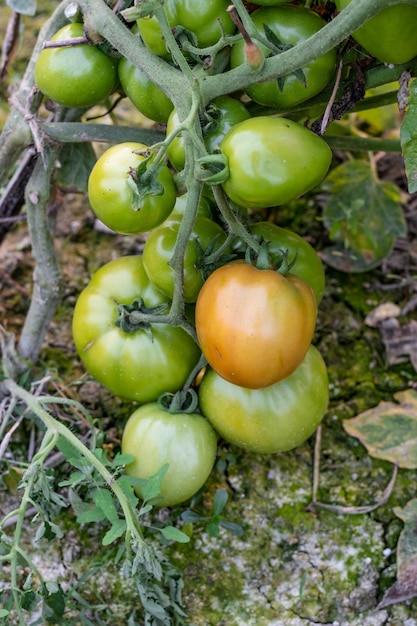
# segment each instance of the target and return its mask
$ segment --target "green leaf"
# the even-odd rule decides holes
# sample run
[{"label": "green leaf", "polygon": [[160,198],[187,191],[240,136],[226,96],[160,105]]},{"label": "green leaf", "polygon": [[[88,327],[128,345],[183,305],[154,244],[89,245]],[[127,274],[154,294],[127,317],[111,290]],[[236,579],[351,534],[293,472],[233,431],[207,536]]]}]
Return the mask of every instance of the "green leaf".
[{"label": "green leaf", "polygon": [[417,192],[417,80],[413,79],[410,83],[409,96],[407,109],[401,125],[400,137],[402,152],[404,158],[406,174],[408,181],[408,189],[409,193],[413,193]]},{"label": "green leaf", "polygon": [[[27,590],[22,594],[21,599],[21,606],[25,611],[29,611],[33,610],[36,605],[38,601],[38,597],[36,593],[32,590]],[[7,616],[8,612],[7,610],[6,614]]]},{"label": "green leaf", "polygon": [[55,617],[62,617],[65,611],[65,595],[59,583],[55,581],[47,581],[42,587],[42,593],[44,600],[46,604],[53,612]]},{"label": "green leaf", "polygon": [[99,507],[103,512],[108,520],[112,523],[116,522],[119,518],[118,512],[115,503],[114,497],[111,492],[105,489],[98,488],[93,495],[93,499],[97,507]]},{"label": "green leaf", "polygon": [[36,13],[36,7],[37,3],[36,0],[7,0],[7,4],[11,9],[17,13],[30,16],[34,16]]},{"label": "green leaf", "polygon": [[185,511],[181,513],[181,518],[184,522],[197,523],[203,521],[205,521],[207,518],[201,515],[190,510]]},{"label": "green leaf", "polygon": [[161,533],[167,540],[174,541],[181,543],[188,543],[190,540],[189,536],[178,529],[172,526],[168,526],[161,529],[160,530]]},{"label": "green leaf", "polygon": [[83,458],[79,450],[64,437],[63,436],[59,436],[56,446],[58,450],[62,453],[67,461],[73,465],[74,465],[74,461],[78,461]]},{"label": "green leaf", "polygon": [[9,614],[11,612],[5,609],[1,609],[0,607],[0,618],[7,617]]},{"label": "green leaf", "polygon": [[77,515],[77,521],[79,524],[92,523],[99,521],[103,521],[106,519],[106,515],[100,507],[91,507],[87,510],[83,511]]},{"label": "green leaf", "polygon": [[90,143],[72,143],[64,144],[60,153],[60,166],[57,170],[56,176],[58,181],[62,187],[69,189],[74,189],[85,192],[87,191],[89,175],[97,159],[94,151]]},{"label": "green leaf", "polygon": [[122,490],[124,494],[133,508],[137,507],[138,499],[133,489],[128,476],[122,474],[116,481]]},{"label": "green leaf", "polygon": [[220,531],[219,523],[216,521],[211,520],[205,527],[207,533],[211,536],[213,537],[217,537],[219,535]]},{"label": "green leaf", "polygon": [[232,534],[239,537],[243,535],[244,533],[244,529],[239,525],[235,523],[226,521],[220,521],[220,526]]},{"label": "green leaf", "polygon": [[105,535],[102,541],[102,545],[108,545],[112,543],[117,539],[126,533],[127,526],[125,519],[118,519],[112,523],[112,526],[108,532]]},{"label": "green leaf", "polygon": [[323,210],[323,220],[334,244],[323,251],[323,259],[329,265],[341,271],[354,272],[368,271],[380,265],[385,257],[390,253],[396,238],[406,235],[406,223],[401,204],[401,191],[394,183],[379,180],[368,162],[360,161],[349,161],[334,169],[323,183],[323,188],[329,195]]},{"label": "green leaf", "polygon": [[142,496],[144,501],[150,500],[155,498],[159,495],[161,488],[162,483],[169,466],[169,464],[164,464],[156,473],[147,480],[145,485],[142,490]]},{"label": "green leaf", "polygon": [[391,462],[402,468],[417,469],[417,392],[410,390],[395,393],[397,403],[387,402],[382,402],[374,408],[364,412],[354,418],[343,421],[343,426],[348,434],[359,439],[371,456]]},{"label": "green leaf", "polygon": [[228,499],[228,494],[226,490],[224,489],[218,489],[215,494],[214,496],[213,505],[214,515],[220,515],[227,503]]},{"label": "green leaf", "polygon": [[413,499],[408,502],[404,508],[394,507],[394,514],[404,522],[404,527],[400,535],[397,545],[397,579],[393,586],[388,589],[379,605],[376,609],[382,609],[395,603],[408,601],[417,596],[417,536],[416,532],[417,522],[417,499]]},{"label": "green leaf", "polygon": [[111,463],[112,468],[116,468],[123,465],[127,465],[135,461],[135,457],[134,455],[126,454],[118,452],[115,456]]}]

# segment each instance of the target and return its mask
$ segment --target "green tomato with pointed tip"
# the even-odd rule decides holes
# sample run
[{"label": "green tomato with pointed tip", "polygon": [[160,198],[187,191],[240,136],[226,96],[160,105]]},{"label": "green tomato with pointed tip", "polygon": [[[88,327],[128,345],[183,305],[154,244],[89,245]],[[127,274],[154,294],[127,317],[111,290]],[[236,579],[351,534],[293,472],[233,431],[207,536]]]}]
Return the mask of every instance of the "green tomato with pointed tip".
[{"label": "green tomato with pointed tip", "polygon": [[281,117],[260,116],[243,121],[232,128],[226,135],[220,145],[221,152],[227,157],[229,175],[222,185],[225,192],[234,203],[245,208],[258,209],[279,206],[299,197],[316,187],[325,178],[331,163],[332,153],[326,141],[306,128],[291,120]]}]

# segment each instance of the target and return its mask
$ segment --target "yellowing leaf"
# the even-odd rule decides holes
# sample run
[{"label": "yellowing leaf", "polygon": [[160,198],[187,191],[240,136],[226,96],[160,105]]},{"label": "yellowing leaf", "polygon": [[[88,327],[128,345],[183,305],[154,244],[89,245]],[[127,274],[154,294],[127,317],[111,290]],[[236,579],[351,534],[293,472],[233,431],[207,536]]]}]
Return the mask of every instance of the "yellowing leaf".
[{"label": "yellowing leaf", "polygon": [[356,272],[363,272],[377,267],[390,252],[397,237],[406,235],[406,224],[401,205],[401,192],[394,183],[379,180],[368,162],[356,160],[344,163],[333,170],[323,184],[323,188],[329,195],[323,210],[323,219],[333,245],[323,251],[322,258],[329,265],[341,271]]},{"label": "yellowing leaf", "polygon": [[383,402],[371,409],[349,420],[343,421],[343,426],[348,434],[360,440],[371,456],[392,462],[402,468],[417,469],[417,392],[410,390],[395,393],[396,402]]}]

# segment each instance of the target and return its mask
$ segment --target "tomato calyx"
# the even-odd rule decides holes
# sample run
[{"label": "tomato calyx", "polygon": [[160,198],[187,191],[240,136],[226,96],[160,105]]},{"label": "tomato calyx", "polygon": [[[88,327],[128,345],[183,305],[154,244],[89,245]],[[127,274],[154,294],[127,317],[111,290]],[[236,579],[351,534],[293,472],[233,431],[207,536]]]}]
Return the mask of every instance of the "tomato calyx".
[{"label": "tomato calyx", "polygon": [[229,245],[229,237],[224,241],[223,245],[218,245],[219,240],[222,235],[218,234],[212,240],[208,246],[204,249],[198,238],[194,241],[198,256],[195,266],[201,273],[205,281],[209,275],[219,267],[233,260],[237,256],[232,253],[224,253],[224,250],[228,249]]},{"label": "tomato calyx", "polygon": [[289,258],[289,250],[284,248],[280,249],[280,258],[274,263],[272,262],[269,247],[269,242],[261,238],[259,241],[259,247],[257,252],[248,246],[245,252],[245,262],[248,264],[253,265],[258,269],[262,270],[263,269],[273,270],[283,275],[287,274],[295,264],[297,259],[298,254],[297,251],[292,259]]},{"label": "tomato calyx", "polygon": [[142,208],[144,202],[147,196],[163,195],[164,191],[164,187],[157,179],[157,178],[163,166],[162,162],[154,163],[155,155],[151,154],[142,161],[136,169],[130,168],[126,181],[132,193],[132,206],[133,210],[138,211]]},{"label": "tomato calyx", "polygon": [[221,112],[218,106],[214,103],[210,103],[201,115],[200,120],[202,127],[202,131],[203,137],[206,137],[217,130],[219,128],[221,116]]},{"label": "tomato calyx", "polygon": [[[271,52],[268,56],[268,58],[282,53],[293,48],[295,44],[287,43],[283,43],[268,25],[269,24],[264,23],[263,26],[265,34],[266,40],[273,46]],[[306,78],[303,70],[300,68],[291,72],[297,79],[305,85],[306,85]],[[281,76],[277,78],[277,84],[280,91],[283,91],[284,87],[285,80],[285,76]]]},{"label": "tomato calyx", "polygon": [[128,22],[133,22],[141,18],[148,17],[152,17],[154,13],[155,2],[151,0],[150,1],[142,0],[133,7],[125,9],[120,12],[121,16]]},{"label": "tomato calyx", "polygon": [[155,316],[163,314],[168,309],[168,304],[164,303],[154,307],[146,307],[143,298],[136,298],[133,303],[129,305],[125,304],[119,304],[117,307],[117,312],[118,316],[115,321],[115,325],[123,331],[124,333],[129,334],[139,330],[144,330],[152,339],[152,334],[150,322],[146,318],[146,316]]},{"label": "tomato calyx", "polygon": [[163,410],[173,414],[180,413],[188,413],[190,414],[195,413],[198,407],[198,396],[194,389],[190,388],[186,388],[175,393],[168,392],[161,395],[158,400],[158,406]]},{"label": "tomato calyx", "polygon": [[196,165],[195,176],[198,180],[210,185],[217,185],[222,183],[228,179],[230,175],[227,157],[223,154],[219,152],[219,153],[203,156],[196,160]]}]

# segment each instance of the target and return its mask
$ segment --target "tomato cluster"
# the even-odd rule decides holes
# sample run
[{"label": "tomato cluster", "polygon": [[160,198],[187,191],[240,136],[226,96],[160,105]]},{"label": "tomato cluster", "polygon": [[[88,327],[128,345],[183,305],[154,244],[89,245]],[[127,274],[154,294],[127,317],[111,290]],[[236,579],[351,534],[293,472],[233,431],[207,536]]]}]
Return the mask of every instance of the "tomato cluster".
[{"label": "tomato cluster", "polygon": [[[292,449],[307,440],[322,420],[328,405],[327,367],[313,342],[318,307],[325,291],[324,270],[316,251],[299,235],[269,221],[270,209],[289,203],[317,187],[328,173],[333,154],[325,140],[284,112],[318,94],[334,80],[337,53],[333,49],[288,76],[262,82],[250,81],[242,93],[226,93],[201,102],[191,132],[162,88],[126,58],[110,57],[97,45],[69,45],[84,33],[82,24],[70,24],[56,34],[54,41],[67,40],[64,47],[47,47],[40,54],[35,73],[37,85],[47,97],[66,107],[90,107],[116,90],[124,94],[146,118],[166,125],[166,141],[152,146],[127,141],[111,146],[99,157],[89,176],[88,195],[92,211],[111,230],[126,235],[147,234],[143,254],[115,259],[99,269],[77,299],[73,320],[73,333],[76,350],[89,373],[109,391],[138,405],[126,424],[121,449],[135,458],[125,469],[134,479],[139,496],[142,482],[168,463],[160,494],[160,504],[173,505],[186,500],[202,487],[214,466],[218,436],[239,447],[261,453],[273,453]],[[247,38],[238,35],[226,0],[165,0],[165,20],[177,38],[169,46],[153,11],[138,18],[132,31],[142,45],[174,66],[182,45],[184,63],[193,68],[201,48],[203,72],[209,65],[204,55],[223,38],[228,56],[219,71],[257,62],[290,49],[321,30],[326,21],[304,5],[273,0],[259,0],[250,16],[253,29],[251,44],[259,56],[248,58]],[[375,37],[370,23],[353,34],[367,51],[386,62],[403,62],[404,56],[386,56],[383,36]],[[397,25],[415,21],[416,8],[401,4],[381,12],[374,20],[385,27],[389,18]],[[406,58],[417,55],[412,36]],[[351,0],[335,0],[341,12]],[[188,402],[190,390],[198,397],[198,404]]]}]

